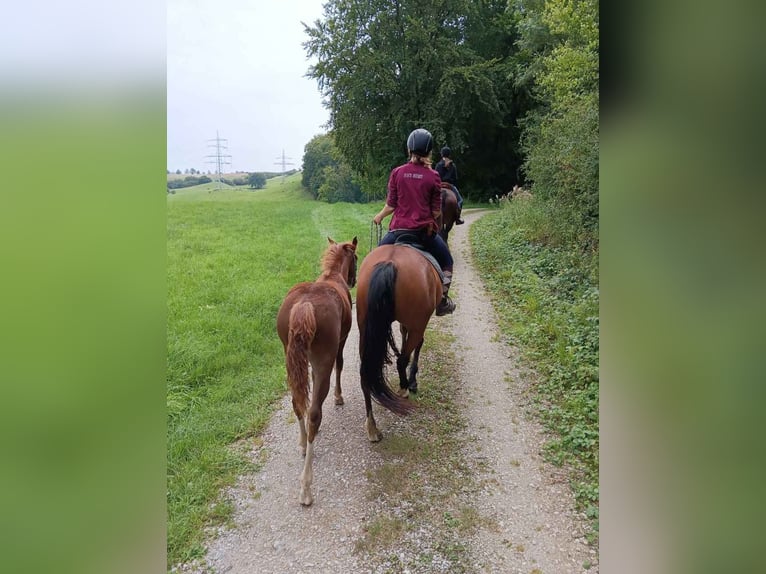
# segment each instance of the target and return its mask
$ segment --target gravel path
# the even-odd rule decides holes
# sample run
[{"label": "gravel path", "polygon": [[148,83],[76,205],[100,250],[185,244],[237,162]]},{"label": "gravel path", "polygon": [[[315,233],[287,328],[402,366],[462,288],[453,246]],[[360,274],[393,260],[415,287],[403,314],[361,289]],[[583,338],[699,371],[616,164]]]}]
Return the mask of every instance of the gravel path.
[{"label": "gravel path", "polygon": [[[539,454],[543,438],[541,427],[526,414],[525,380],[530,380],[519,367],[515,350],[498,341],[492,307],[471,262],[467,228],[485,212],[465,212],[466,224],[453,228],[450,241],[455,259],[454,298],[458,305],[454,315],[436,319],[438,326],[456,337],[454,352],[458,361],[455,386],[469,424],[464,443],[464,453],[481,487],[475,499],[476,509],[483,518],[479,530],[466,541],[477,572],[538,574],[598,572],[597,552],[584,541],[585,523],[574,511],[574,500],[562,471],[544,462]],[[235,505],[234,529],[220,529],[212,535],[205,562],[179,567],[179,571],[247,574],[290,573],[361,573],[377,571],[361,561],[353,546],[377,510],[369,498],[368,471],[385,463],[384,455],[368,442],[364,428],[364,405],[358,381],[358,332],[354,324],[347,343],[343,376],[344,406],[334,406],[331,392],[324,406],[323,422],[315,444],[313,506],[304,509],[298,502],[299,478],[303,462],[297,446],[298,431],[288,397],[283,400],[264,434],[251,451],[252,459],[264,461],[259,472],[246,476],[228,493]],[[401,422],[375,404],[377,423],[386,441],[386,430]],[[429,367],[422,361],[421,371]]]}]

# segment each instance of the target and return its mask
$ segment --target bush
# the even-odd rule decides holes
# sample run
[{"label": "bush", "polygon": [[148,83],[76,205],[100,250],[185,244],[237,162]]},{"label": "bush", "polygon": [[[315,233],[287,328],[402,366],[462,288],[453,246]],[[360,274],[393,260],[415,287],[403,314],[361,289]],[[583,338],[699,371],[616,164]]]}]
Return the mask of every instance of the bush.
[{"label": "bush", "polygon": [[524,166],[527,176],[534,181],[535,194],[561,207],[558,215],[566,217],[569,223],[596,232],[598,227],[599,209],[598,187],[599,181],[599,119],[597,94],[591,93],[574,99],[559,111],[529,118],[527,125],[527,138],[524,146],[527,157]]},{"label": "bush", "polygon": [[356,182],[351,172],[351,168],[346,164],[326,166],[323,171],[323,175],[324,183],[319,187],[317,198],[330,203],[335,203],[340,201],[349,202],[360,202],[362,198],[360,186]]}]

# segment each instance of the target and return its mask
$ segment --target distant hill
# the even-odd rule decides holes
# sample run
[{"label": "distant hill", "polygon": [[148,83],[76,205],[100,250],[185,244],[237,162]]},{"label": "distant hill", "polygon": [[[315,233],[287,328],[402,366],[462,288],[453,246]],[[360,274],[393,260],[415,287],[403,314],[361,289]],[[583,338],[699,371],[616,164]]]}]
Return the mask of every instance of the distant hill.
[{"label": "distant hill", "polygon": [[[229,180],[233,180],[237,178],[246,178],[251,173],[263,173],[267,179],[283,175],[282,172],[260,172],[256,171],[247,172],[243,171],[234,172],[223,174],[223,178]],[[190,174],[184,174],[186,173],[178,174],[174,172],[167,174],[167,181],[182,180],[191,175],[199,176],[206,175],[209,177],[213,178],[213,174],[204,173]],[[285,172],[284,175],[290,176],[300,170],[293,169]]]}]

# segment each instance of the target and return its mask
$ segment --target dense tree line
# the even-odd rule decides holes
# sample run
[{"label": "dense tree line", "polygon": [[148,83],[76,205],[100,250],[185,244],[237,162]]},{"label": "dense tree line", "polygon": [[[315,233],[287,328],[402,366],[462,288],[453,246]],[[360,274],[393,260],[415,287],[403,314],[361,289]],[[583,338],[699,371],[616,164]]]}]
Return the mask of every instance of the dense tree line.
[{"label": "dense tree line", "polygon": [[[592,230],[598,227],[598,0],[333,0],[327,1],[322,18],[304,28],[309,39],[303,44],[308,55],[316,60],[308,74],[318,81],[329,111],[335,166],[345,166],[366,199],[382,199],[389,170],[405,160],[405,139],[415,127],[425,127],[433,133],[437,146],[450,145],[461,172],[461,189],[469,198],[483,199],[509,191],[517,183],[531,183],[542,196],[571,212],[572,223]],[[304,172],[304,183],[317,198],[319,187],[307,180]]]},{"label": "dense tree line", "polygon": [[173,189],[184,188],[211,182],[212,181],[210,177],[204,175],[202,176],[191,176],[191,175],[181,179],[175,179],[167,181],[167,189]]},{"label": "dense tree line", "polygon": [[304,147],[302,184],[315,198],[333,203],[338,201],[359,202],[364,199],[357,177],[348,163],[342,157],[334,142],[332,134],[322,134],[315,137]]},{"label": "dense tree line", "polygon": [[[277,174],[271,173],[256,172],[254,173],[249,173],[245,176],[230,178],[221,178],[221,182],[233,186],[242,186],[247,185],[252,189],[260,189],[265,187],[267,179]],[[206,175],[189,175],[181,179],[168,179],[167,184],[167,189],[176,189],[194,186],[213,182],[212,178]]]}]

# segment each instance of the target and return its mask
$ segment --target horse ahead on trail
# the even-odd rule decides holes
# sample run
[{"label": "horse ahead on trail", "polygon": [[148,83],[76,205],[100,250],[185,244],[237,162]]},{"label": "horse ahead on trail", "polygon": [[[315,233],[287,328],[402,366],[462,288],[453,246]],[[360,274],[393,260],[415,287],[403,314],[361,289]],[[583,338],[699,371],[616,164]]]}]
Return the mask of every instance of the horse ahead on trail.
[{"label": "horse ahead on trail", "polygon": [[[433,265],[418,251],[406,245],[384,245],[376,248],[365,257],[360,268],[357,290],[357,321],[359,333],[361,387],[364,395],[366,411],[366,428],[369,440],[375,443],[381,439],[372,411],[371,398],[394,413],[404,415],[415,408],[406,398],[410,390],[416,393],[419,354],[424,340],[424,333],[431,317],[442,298],[442,280]],[[398,395],[389,387],[384,374],[384,365],[391,362],[390,346],[397,358],[396,364],[400,382]],[[394,320],[399,321],[402,338],[401,351],[396,348],[391,325]],[[408,377],[407,368],[413,351],[414,355]]]},{"label": "horse ahead on trail", "polygon": [[441,189],[441,214],[437,221],[439,232],[445,243],[448,241],[448,236],[459,215],[458,201],[450,183],[442,182]]},{"label": "horse ahead on trail", "polygon": [[[331,374],[334,366],[336,371],[335,404],[342,405],[341,382],[341,373],[343,366],[343,350],[352,322],[352,302],[349,288],[354,286],[356,279],[357,257],[356,253],[357,241],[355,236],[351,242],[337,243],[328,237],[330,244],[322,258],[322,275],[314,282],[299,283],[289,291],[279,310],[277,318],[277,330],[284,347],[288,383],[292,396],[293,409],[299,422],[299,444],[305,457],[304,467],[301,476],[300,503],[307,506],[312,504],[311,486],[313,479],[313,444],[322,420],[322,405],[329,391]],[[309,400],[308,363],[312,367],[313,391]],[[305,419],[308,412],[308,424]]]}]

